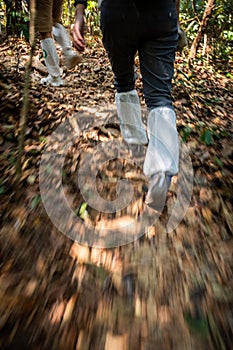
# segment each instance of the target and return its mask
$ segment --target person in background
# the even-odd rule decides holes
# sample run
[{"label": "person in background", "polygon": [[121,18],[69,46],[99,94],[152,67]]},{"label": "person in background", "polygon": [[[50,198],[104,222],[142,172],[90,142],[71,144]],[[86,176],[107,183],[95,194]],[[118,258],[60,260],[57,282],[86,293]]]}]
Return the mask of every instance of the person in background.
[{"label": "person in background", "polygon": [[[147,149],[143,168],[144,174],[149,178],[149,186],[145,201],[147,205],[156,210],[162,210],[165,204],[172,176],[178,173],[179,165],[179,150],[178,135],[176,125],[176,117],[171,98],[171,83],[174,71],[175,54],[178,44],[178,23],[179,1],[173,0],[103,0],[99,2],[100,14],[100,21],[103,38],[103,43],[109,58],[114,75],[114,84],[116,91],[115,99],[120,126],[123,138],[128,144],[136,144],[145,145]],[[84,17],[87,0],[76,0],[75,21],[72,34],[74,46],[80,51],[85,49],[84,35]],[[147,127],[142,123],[140,102],[135,86],[134,58],[138,51],[143,85],[143,91],[148,111]]]},{"label": "person in background", "polygon": [[62,11],[63,0],[36,0],[36,21],[35,30],[40,33],[41,39],[41,45],[43,53],[46,66],[49,73],[47,77],[41,79],[41,83],[47,85],[56,86],[60,86],[64,85],[64,81],[61,78],[61,73],[59,65],[59,58],[56,49],[52,34],[54,38],[61,47],[63,52],[63,61],[65,66],[70,69],[76,65],[81,62],[81,56],[77,53],[73,51],[70,38],[66,30],[61,23],[61,19]]}]

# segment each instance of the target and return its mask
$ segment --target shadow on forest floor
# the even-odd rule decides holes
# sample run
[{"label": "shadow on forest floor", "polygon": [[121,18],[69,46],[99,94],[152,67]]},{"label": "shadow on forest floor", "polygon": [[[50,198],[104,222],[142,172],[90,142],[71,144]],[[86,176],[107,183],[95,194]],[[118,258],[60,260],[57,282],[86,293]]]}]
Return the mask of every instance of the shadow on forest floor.
[{"label": "shadow on forest floor", "polygon": [[[0,206],[1,210],[0,251],[1,262],[0,289],[0,347],[5,350],[10,349],[122,350],[183,349],[230,349],[233,335],[232,320],[233,289],[232,242],[233,223],[232,212],[232,81],[210,67],[198,66],[189,74],[183,57],[177,57],[173,94],[179,132],[188,149],[194,172],[194,185],[190,205],[180,224],[170,234],[165,231],[171,208],[177,197],[177,182],[173,181],[166,206],[160,218],[138,239],[126,245],[110,249],[87,247],[71,240],[61,233],[48,218],[42,202],[39,187],[39,168],[42,153],[49,141],[51,133],[66,120],[69,120],[71,132],[79,132],[78,126],[87,131],[77,137],[67,152],[62,172],[62,181],[67,201],[82,222],[88,225],[119,225],[137,217],[142,210],[146,184],[141,167],[132,162],[119,159],[104,163],[97,177],[97,187],[102,198],[114,200],[118,179],[128,178],[134,186],[134,199],[124,210],[111,215],[100,213],[86,204],[77,187],[77,170],[85,152],[92,153],[97,145],[120,139],[119,127],[116,120],[111,70],[101,45],[97,42],[84,54],[84,62],[73,71],[63,71],[67,81],[67,86],[57,89],[39,86],[42,67],[34,66],[30,94],[30,111],[26,137],[21,185],[16,189],[13,185],[14,166],[17,155],[17,140],[22,94],[24,70],[28,49],[23,41],[17,43],[18,61],[14,42],[8,42],[0,45],[1,89],[1,126],[0,145],[1,151]],[[138,78],[137,87],[142,98],[142,83]],[[105,147],[105,152],[111,154],[112,149]],[[68,136],[64,134],[61,142],[65,142]]]}]

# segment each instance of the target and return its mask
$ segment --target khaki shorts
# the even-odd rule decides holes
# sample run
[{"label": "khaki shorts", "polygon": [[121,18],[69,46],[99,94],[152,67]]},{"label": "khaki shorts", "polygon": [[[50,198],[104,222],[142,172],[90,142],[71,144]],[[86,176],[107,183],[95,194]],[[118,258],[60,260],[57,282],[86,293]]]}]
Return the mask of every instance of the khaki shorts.
[{"label": "khaki shorts", "polygon": [[36,12],[35,31],[38,32],[46,33],[52,31],[52,27],[54,23],[59,23],[61,20],[62,10],[63,0],[36,0]]}]

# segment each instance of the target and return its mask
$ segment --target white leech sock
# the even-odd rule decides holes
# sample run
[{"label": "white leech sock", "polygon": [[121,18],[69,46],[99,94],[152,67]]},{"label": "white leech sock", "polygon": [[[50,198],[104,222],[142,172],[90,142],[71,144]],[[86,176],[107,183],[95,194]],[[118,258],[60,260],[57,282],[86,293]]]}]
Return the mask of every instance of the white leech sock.
[{"label": "white leech sock", "polygon": [[139,98],[136,90],[131,90],[133,91],[118,93],[117,91],[115,98],[118,116],[120,122],[120,126],[123,138],[129,144],[137,144],[146,145],[148,142],[146,130],[141,117],[141,108]]},{"label": "white leech sock", "polygon": [[41,45],[45,61],[46,66],[48,70],[49,75],[54,78],[56,78],[60,76],[59,59],[54,42],[52,38],[47,38],[42,40],[41,41]]},{"label": "white leech sock", "polygon": [[178,171],[179,161],[179,150],[178,135],[176,127],[176,117],[175,113],[173,109],[168,107],[158,107],[152,110],[151,110],[148,116],[148,131],[149,143],[144,163],[144,167],[143,169],[146,176],[151,176],[157,173],[165,173],[171,175],[176,175]]}]

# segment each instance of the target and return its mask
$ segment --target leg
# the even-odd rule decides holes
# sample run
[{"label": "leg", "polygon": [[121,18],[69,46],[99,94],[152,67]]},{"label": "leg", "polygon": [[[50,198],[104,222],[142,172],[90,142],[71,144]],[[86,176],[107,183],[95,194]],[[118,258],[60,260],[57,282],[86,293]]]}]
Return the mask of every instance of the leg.
[{"label": "leg", "polygon": [[129,16],[129,14],[124,5],[117,5],[116,1],[106,1],[108,0],[102,2],[100,22],[101,21],[102,40],[110,61],[114,75],[114,85],[118,93],[132,91],[135,86],[134,57],[137,51],[137,41],[133,34],[132,28],[135,24],[135,20],[133,14]]},{"label": "leg", "polygon": [[70,69],[74,67],[79,63],[83,60],[82,59],[80,55],[72,50],[72,47],[70,39],[68,34],[66,30],[61,23],[59,23],[55,22],[53,26],[53,34],[54,38],[61,47],[63,52],[63,57],[64,65],[68,68]]},{"label": "leg", "polygon": [[53,6],[53,0],[36,0],[36,13],[35,30],[36,32],[45,33],[50,33],[51,38],[51,34],[53,22],[52,16]]},{"label": "leg", "polygon": [[52,26],[53,22],[52,17],[52,12],[53,4],[52,0],[48,1],[44,0],[37,0],[36,7],[37,7],[36,30],[40,32],[41,38],[41,45],[45,61],[45,63],[49,73],[48,77],[41,79],[41,83],[50,85],[57,86],[63,85],[63,81],[61,79],[60,75],[59,60],[55,46],[51,34]]},{"label": "leg", "polygon": [[60,23],[61,21],[62,16],[62,12],[63,8],[62,10],[63,2],[65,1],[61,0],[52,0],[53,5],[52,10],[52,17],[53,23]]},{"label": "leg", "polygon": [[[177,25],[175,13],[173,12],[161,10],[160,17],[165,24],[161,28],[166,32],[161,32],[159,23],[157,28],[155,28],[156,35],[154,37],[150,35],[149,40],[143,40],[139,48],[140,64],[143,80],[143,84],[145,99],[149,110],[148,123],[148,131],[149,143],[144,164],[144,174],[150,177],[150,184],[146,199],[146,203],[153,208],[157,210],[162,210],[166,200],[167,192],[169,188],[172,175],[178,172],[179,149],[178,142],[178,136],[176,128],[176,118],[171,99],[171,83],[174,67],[175,52],[177,44]],[[162,13],[167,16],[163,18]]]},{"label": "leg", "polygon": [[116,105],[122,133],[124,140],[129,143],[143,144],[147,144],[147,137],[145,129],[141,119],[141,109],[139,99],[135,87],[134,57],[137,51],[137,40],[132,29],[135,25],[137,18],[134,7],[128,8],[129,4],[109,2],[105,1],[101,7],[101,28],[103,36],[103,43],[108,55],[114,75],[114,84],[117,91],[116,94]]},{"label": "leg", "polygon": [[54,38],[58,43],[61,47],[63,52],[63,57],[64,63],[67,68],[72,68],[76,66],[76,65],[82,61],[81,56],[76,53],[72,49],[71,41],[68,33],[61,23],[60,24],[61,20],[62,10],[63,0],[54,0],[53,3],[53,14],[52,12],[53,20],[53,34]]},{"label": "leg", "polygon": [[147,150],[143,168],[145,175],[149,176],[150,180],[150,184],[146,199],[146,204],[157,210],[162,210],[166,200],[168,190],[170,186],[171,178],[174,175],[178,173],[179,157],[179,149],[178,136],[176,126],[176,116],[174,110],[171,108],[166,106],[164,107],[156,107],[149,112],[148,121],[148,132],[149,142]]},{"label": "leg", "polygon": [[143,80],[145,98],[149,110],[148,123],[149,144],[144,166],[144,172],[148,177],[156,173],[161,172],[167,173],[174,176],[178,171],[178,137],[176,127],[176,118],[171,99],[171,81],[173,74],[173,69],[175,54],[175,50],[177,42],[177,37],[176,32],[170,36],[161,40],[150,40],[145,42],[140,48],[140,63]]},{"label": "leg", "polygon": [[[173,29],[170,33],[164,34],[159,37],[143,40],[139,48],[140,67],[142,76],[144,94],[146,103],[149,110],[153,109],[153,108],[166,106],[172,108],[171,93],[171,82],[173,77],[174,69],[175,53],[177,45],[178,34],[177,33],[177,25],[175,20]],[[164,21],[166,21],[165,17]]]}]

